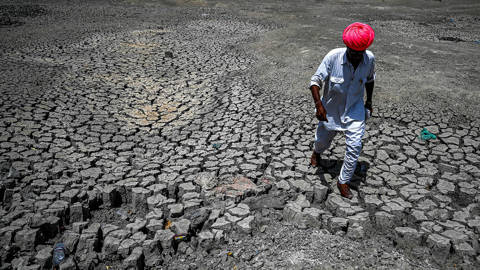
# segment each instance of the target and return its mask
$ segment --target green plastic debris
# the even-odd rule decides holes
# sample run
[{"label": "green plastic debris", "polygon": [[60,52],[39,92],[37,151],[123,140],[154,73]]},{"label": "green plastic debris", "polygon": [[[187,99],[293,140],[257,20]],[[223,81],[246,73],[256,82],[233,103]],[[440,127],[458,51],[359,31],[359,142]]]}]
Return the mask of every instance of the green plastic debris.
[{"label": "green plastic debris", "polygon": [[427,130],[428,129],[424,128],[423,129],[420,133],[420,139],[426,141],[434,139],[438,138],[435,136],[437,135],[435,135]]}]

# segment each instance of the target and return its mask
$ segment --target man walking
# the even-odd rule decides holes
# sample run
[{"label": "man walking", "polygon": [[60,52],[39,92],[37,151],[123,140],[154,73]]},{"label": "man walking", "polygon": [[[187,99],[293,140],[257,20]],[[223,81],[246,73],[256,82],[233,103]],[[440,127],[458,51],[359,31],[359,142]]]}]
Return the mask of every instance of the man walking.
[{"label": "man walking", "polygon": [[[317,166],[320,160],[320,154],[328,149],[337,131],[343,131],[346,138],[346,151],[343,164],[338,179],[337,186],[342,196],[351,199],[353,196],[349,187],[349,183],[354,173],[362,147],[361,141],[365,131],[365,122],[372,112],[372,97],[375,75],[375,61],[374,56],[371,52],[366,50],[372,43],[374,39],[374,31],[369,25],[357,22],[348,26],[343,33],[343,41],[347,48],[338,48],[331,51],[326,55],[317,70],[311,79],[310,88],[316,106],[316,116],[319,122],[316,130],[314,148],[311,158],[311,166]],[[320,98],[320,90],[324,84],[322,97]],[[364,105],[364,98],[365,89],[367,97]]]}]

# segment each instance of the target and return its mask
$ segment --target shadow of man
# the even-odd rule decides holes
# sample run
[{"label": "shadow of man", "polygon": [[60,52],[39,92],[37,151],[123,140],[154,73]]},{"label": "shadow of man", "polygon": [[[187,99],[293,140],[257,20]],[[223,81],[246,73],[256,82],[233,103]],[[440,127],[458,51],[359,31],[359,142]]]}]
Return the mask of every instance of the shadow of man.
[{"label": "shadow of man", "polygon": [[[343,164],[343,160],[333,159],[321,159],[317,168],[316,173],[319,177],[322,184],[328,186],[332,185],[327,180],[324,175],[326,173],[332,175],[332,179],[335,179],[340,174],[341,168]],[[358,192],[361,184],[366,182],[366,177],[369,167],[370,169],[370,164],[365,161],[359,161],[356,166],[354,174],[350,182],[349,183],[349,187],[354,190]]]}]

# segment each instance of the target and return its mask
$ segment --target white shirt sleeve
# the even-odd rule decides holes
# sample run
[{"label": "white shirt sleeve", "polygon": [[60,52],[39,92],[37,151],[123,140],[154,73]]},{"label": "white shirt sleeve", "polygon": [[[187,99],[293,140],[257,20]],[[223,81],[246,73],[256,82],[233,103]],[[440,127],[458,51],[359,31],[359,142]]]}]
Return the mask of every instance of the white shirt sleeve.
[{"label": "white shirt sleeve", "polygon": [[322,82],[326,80],[329,76],[330,72],[330,56],[331,55],[327,54],[322,61],[314,75],[311,77],[310,86],[315,85],[320,87],[320,82]]},{"label": "white shirt sleeve", "polygon": [[376,76],[375,67],[375,58],[373,57],[370,70],[368,75],[367,78],[366,83],[370,83],[374,81]]}]

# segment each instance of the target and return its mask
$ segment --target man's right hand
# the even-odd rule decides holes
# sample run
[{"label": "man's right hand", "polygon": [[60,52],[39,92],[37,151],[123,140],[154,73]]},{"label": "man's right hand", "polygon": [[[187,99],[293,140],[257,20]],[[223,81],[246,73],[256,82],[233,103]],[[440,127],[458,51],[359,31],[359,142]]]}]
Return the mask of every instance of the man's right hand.
[{"label": "man's right hand", "polygon": [[328,121],[326,117],[327,112],[326,111],[321,101],[320,94],[319,95],[320,90],[320,86],[316,85],[312,85],[310,88],[314,102],[315,102],[316,110],[316,116],[319,121]]},{"label": "man's right hand", "polygon": [[327,113],[321,101],[316,104],[316,118],[320,121],[324,121],[328,122],[326,115]]}]

